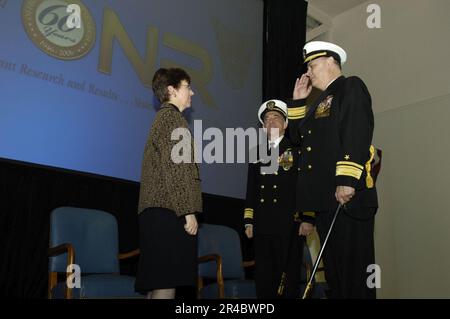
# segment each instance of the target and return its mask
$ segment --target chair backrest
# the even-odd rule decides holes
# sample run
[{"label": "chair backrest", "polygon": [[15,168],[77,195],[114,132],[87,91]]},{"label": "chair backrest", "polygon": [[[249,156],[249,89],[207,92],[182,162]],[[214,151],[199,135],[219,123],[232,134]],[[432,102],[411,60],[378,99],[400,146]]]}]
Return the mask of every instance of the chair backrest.
[{"label": "chair backrest", "polygon": [[[198,231],[198,256],[203,256],[209,254],[218,254],[222,257],[223,271],[224,279],[244,279],[245,275],[242,256],[240,238],[237,232],[233,229],[226,226],[207,224],[200,224]],[[206,278],[216,278],[216,265],[211,262],[208,263],[203,263],[199,265],[199,276]]]},{"label": "chair backrest", "polygon": [[[109,213],[103,211],[91,209],[68,207],[61,207],[52,211],[50,225],[50,248],[65,243],[69,243],[73,245],[75,252],[75,263],[80,266],[81,273],[119,273],[118,246],[118,230],[116,218]],[[49,269],[50,272],[66,272],[67,253],[62,255],[50,258]]]}]

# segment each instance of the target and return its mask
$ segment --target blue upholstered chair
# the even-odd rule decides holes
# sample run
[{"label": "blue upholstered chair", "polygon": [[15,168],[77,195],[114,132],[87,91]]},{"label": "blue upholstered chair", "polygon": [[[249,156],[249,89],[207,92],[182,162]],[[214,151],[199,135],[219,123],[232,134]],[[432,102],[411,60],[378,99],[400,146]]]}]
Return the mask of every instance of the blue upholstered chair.
[{"label": "blue upholstered chair", "polygon": [[[116,218],[112,215],[104,211],[89,209],[69,207],[61,207],[52,211],[50,225],[49,272],[49,285],[48,294],[49,298],[138,298],[143,297],[134,291],[134,277],[119,275],[119,260],[137,255],[140,251],[136,250],[127,254],[119,255],[118,250],[118,230]],[[66,286],[66,280],[57,284],[57,273],[66,273],[68,264],[75,264],[79,266],[81,273],[80,288],[71,288]]]},{"label": "blue upholstered chair", "polygon": [[[211,299],[212,298],[256,298],[256,292],[254,280],[246,280],[245,275],[239,235],[236,231],[226,226],[207,224],[200,224],[198,231],[198,239],[199,269],[199,277],[198,294],[199,298]],[[207,281],[213,282],[206,284]]]}]

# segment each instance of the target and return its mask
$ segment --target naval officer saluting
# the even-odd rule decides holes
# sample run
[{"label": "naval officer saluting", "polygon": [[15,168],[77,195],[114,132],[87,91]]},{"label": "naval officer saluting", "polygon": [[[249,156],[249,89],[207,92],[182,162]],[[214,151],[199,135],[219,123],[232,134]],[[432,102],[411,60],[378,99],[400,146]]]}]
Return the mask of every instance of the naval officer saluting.
[{"label": "naval officer saluting", "polygon": [[[376,298],[375,288],[369,288],[366,283],[368,266],[374,264],[374,217],[378,206],[377,197],[371,165],[374,158],[375,148],[371,145],[374,126],[374,120],[370,95],[366,86],[360,78],[354,76],[346,77],[342,76],[341,66],[347,61],[347,55],[343,48],[329,42],[313,41],[304,46],[304,61],[308,67],[306,74],[296,81],[293,93],[293,100],[289,102],[288,112],[290,135],[293,140],[301,146],[298,167],[297,196],[296,209],[302,211],[316,211],[316,227],[322,243],[329,228],[338,205],[342,204],[345,208],[338,217],[324,253],[325,276],[330,288],[329,298]],[[306,100],[313,87],[323,91],[313,104],[306,106]]]}]

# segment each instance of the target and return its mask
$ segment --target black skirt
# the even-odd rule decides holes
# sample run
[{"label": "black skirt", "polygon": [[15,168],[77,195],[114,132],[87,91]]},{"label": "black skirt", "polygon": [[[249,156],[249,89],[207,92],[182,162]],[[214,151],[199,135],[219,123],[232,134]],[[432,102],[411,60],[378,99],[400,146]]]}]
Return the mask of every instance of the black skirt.
[{"label": "black skirt", "polygon": [[197,235],[193,236],[188,234],[184,229],[185,217],[178,217],[173,211],[163,208],[148,208],[139,214],[140,244],[140,256],[135,286],[136,291],[144,294],[155,289],[163,289],[174,288],[178,286],[195,286],[197,283]]}]

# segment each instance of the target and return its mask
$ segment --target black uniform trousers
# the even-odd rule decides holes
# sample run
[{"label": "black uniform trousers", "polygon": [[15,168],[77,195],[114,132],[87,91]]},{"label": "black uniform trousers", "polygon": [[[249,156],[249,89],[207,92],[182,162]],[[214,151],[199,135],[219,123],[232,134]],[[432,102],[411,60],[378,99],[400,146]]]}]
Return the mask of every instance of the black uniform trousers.
[{"label": "black uniform trousers", "polygon": [[[286,235],[260,235],[256,234],[254,243],[256,264],[255,271],[255,278],[257,295],[257,299],[287,298],[290,299],[299,298],[301,293],[302,273],[303,246],[305,242],[304,236],[298,236],[298,225],[295,234],[291,237],[288,231]],[[279,296],[277,292],[280,284],[283,271],[287,275],[283,295]]]},{"label": "black uniform trousers", "polygon": [[[323,255],[323,259],[326,280],[330,289],[328,293],[328,298],[338,299],[340,298],[351,299],[361,298],[366,299],[372,299],[376,298],[376,289],[367,287],[367,278],[372,274],[366,272],[368,266],[375,263],[374,248],[374,218],[377,208],[352,207],[351,215],[347,211],[342,208],[337,218]],[[316,225],[321,243],[324,242],[334,216],[335,210],[331,211],[319,212],[316,216]],[[365,219],[358,219],[351,216],[372,216]]]}]

